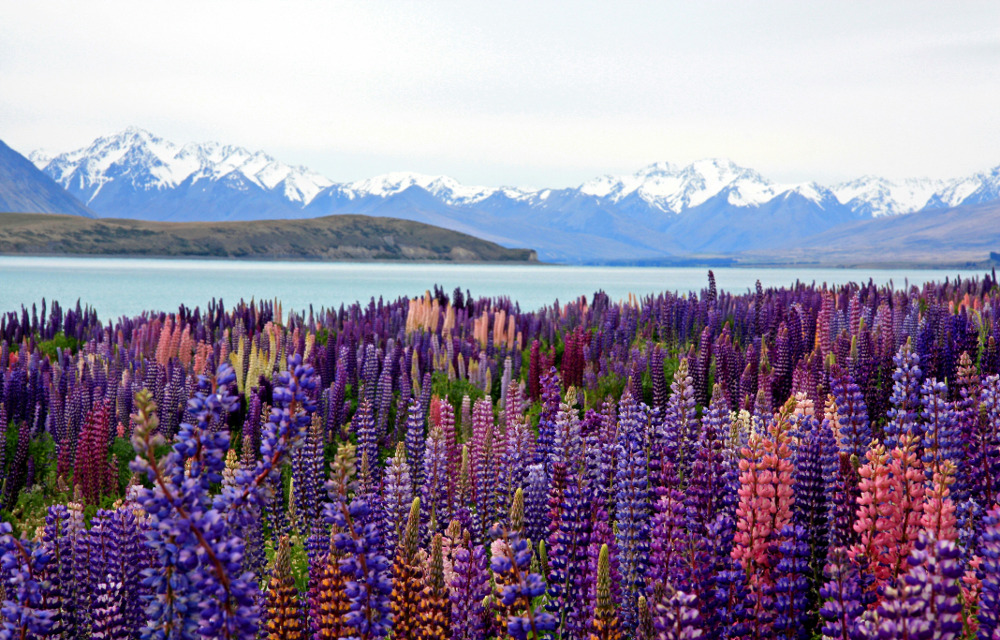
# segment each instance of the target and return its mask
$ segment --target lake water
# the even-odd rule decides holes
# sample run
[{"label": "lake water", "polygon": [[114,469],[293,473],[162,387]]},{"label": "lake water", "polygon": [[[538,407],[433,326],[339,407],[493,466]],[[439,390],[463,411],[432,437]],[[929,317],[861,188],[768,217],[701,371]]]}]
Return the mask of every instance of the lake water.
[{"label": "lake water", "polygon": [[[79,300],[94,307],[103,319],[136,314],[144,310],[175,311],[180,304],[204,307],[210,299],[221,297],[228,307],[243,299],[281,299],[285,310],[337,306],[380,296],[386,299],[419,296],[436,284],[451,292],[458,286],[476,296],[508,296],[526,310],[603,290],[614,299],[663,291],[698,291],[707,286],[707,267],[633,267],[387,263],[340,263],[138,259],[126,258],[57,258],[0,256],[0,312],[19,310],[21,306],[56,299],[65,307]],[[757,278],[766,286],[788,286],[797,281],[835,284],[872,279],[878,284],[892,282],[898,287],[949,278],[983,275],[979,272],[948,270],[892,270],[785,268],[714,268],[718,288],[741,294],[753,288]]]}]

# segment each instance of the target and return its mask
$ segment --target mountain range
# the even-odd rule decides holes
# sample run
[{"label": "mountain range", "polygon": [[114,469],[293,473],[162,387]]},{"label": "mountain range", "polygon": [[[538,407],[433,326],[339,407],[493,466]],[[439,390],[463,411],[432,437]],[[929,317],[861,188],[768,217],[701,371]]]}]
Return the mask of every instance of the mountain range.
[{"label": "mountain range", "polygon": [[33,164],[99,216],[175,222],[310,218],[347,213],[394,217],[426,223],[477,236],[510,247],[533,247],[541,260],[560,262],[612,262],[657,260],[694,254],[703,256],[784,249],[831,230],[852,227],[868,221],[994,201],[1000,198],[1000,168],[955,180],[912,179],[897,181],[871,176],[825,187],[816,183],[780,184],[727,160],[709,159],[683,166],[658,162],[627,176],[602,176],[574,188],[550,189],[468,186],[448,177],[395,172],[356,182],[338,183],[304,167],[289,166],[264,153],[218,143],[176,145],[134,126],[114,135],[99,138],[85,148],[55,155],[35,150],[29,157]]}]

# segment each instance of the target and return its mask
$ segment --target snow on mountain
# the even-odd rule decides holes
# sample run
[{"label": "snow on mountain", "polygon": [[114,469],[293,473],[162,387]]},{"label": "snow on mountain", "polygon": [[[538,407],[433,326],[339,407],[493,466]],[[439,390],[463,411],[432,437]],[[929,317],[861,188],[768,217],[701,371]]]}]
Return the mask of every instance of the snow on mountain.
[{"label": "snow on mountain", "polygon": [[33,163],[66,188],[84,193],[88,203],[94,201],[106,183],[116,180],[127,179],[133,187],[149,190],[166,190],[174,188],[190,179],[195,182],[205,179],[217,181],[227,176],[238,176],[268,191],[278,188],[289,202],[305,205],[333,182],[306,168],[288,166],[261,152],[251,152],[243,148],[211,142],[203,144],[187,144],[181,147],[137,127],[130,127],[118,134],[99,138],[87,147],[55,156],[42,152],[32,153],[30,157]]},{"label": "snow on mountain", "polygon": [[952,207],[961,204],[977,204],[1000,198],[1000,165],[988,171],[977,173],[971,176],[953,181],[933,196],[928,206],[933,208]]},{"label": "snow on mountain", "polygon": [[398,194],[412,187],[417,187],[429,193],[449,206],[464,206],[477,203],[497,194],[502,194],[513,200],[525,200],[539,194],[536,191],[506,187],[489,187],[464,185],[452,178],[445,176],[432,176],[423,174],[404,172],[394,172],[340,185],[336,188],[342,196],[350,200],[365,198],[387,198]]},{"label": "snow on mountain", "polygon": [[55,154],[52,153],[46,150],[39,149],[31,152],[27,157],[37,168],[41,169],[51,161]]},{"label": "snow on mountain", "polygon": [[734,207],[755,207],[771,200],[778,195],[800,186],[774,184],[756,172],[724,159],[706,159],[681,167],[664,162],[656,163],[642,169],[630,176],[603,176],[584,183],[579,189],[581,193],[616,202],[634,194],[650,205],[662,211],[677,214],[698,206],[725,191],[727,195],[727,202]]},{"label": "snow on mountain", "polygon": [[924,208],[933,196],[944,189],[947,183],[941,180],[921,179],[908,179],[896,182],[873,176],[865,176],[858,179],[836,185],[831,189],[839,201],[855,210],[866,210],[874,217],[905,214]]}]

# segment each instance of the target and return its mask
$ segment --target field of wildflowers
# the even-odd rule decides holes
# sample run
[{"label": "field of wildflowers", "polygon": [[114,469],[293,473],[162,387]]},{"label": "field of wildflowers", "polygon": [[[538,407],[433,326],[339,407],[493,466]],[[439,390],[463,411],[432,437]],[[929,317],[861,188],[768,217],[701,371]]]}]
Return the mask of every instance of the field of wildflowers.
[{"label": "field of wildflowers", "polygon": [[460,291],[285,314],[278,302],[223,303],[102,322],[90,307],[64,309],[55,303],[0,315],[0,428],[3,432],[0,544],[0,638],[539,639],[1000,639],[1000,292],[994,275],[895,290],[864,283],[831,288],[803,284],[736,295],[717,291],[712,275],[700,294],[669,294],[613,303],[604,293],[526,313],[508,299],[476,299]]}]

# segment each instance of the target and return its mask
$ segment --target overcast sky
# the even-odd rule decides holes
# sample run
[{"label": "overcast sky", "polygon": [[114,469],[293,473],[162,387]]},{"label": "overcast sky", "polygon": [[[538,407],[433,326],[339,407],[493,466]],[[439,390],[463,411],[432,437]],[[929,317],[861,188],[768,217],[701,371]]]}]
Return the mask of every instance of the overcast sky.
[{"label": "overcast sky", "polygon": [[95,138],[136,124],[176,143],[213,140],[264,150],[286,163],[306,165],[339,182],[394,171],[446,174],[468,184],[564,187],[604,173],[630,173],[657,160],[684,163],[707,157],[727,157],[778,181],[816,180],[825,183],[862,175],[954,177],[1000,165],[1000,3],[918,2],[564,2],[221,2],[35,2],[0,0],[0,138],[24,154],[38,147],[60,152],[86,145]]}]

